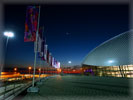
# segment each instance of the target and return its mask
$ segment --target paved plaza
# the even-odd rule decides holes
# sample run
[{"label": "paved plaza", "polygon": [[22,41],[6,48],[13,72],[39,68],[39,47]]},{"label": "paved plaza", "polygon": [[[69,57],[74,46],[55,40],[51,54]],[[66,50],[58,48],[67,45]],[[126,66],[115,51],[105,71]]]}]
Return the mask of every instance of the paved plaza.
[{"label": "paved plaza", "polygon": [[[38,86],[40,90],[39,93],[25,93],[25,95],[20,99],[23,100],[133,100],[132,98],[131,89],[131,81],[132,79],[121,78],[105,77],[84,76],[74,75],[66,75],[62,76],[58,75],[57,76],[51,77],[44,81],[42,85],[36,85]],[[18,96],[17,98],[19,98]]]}]

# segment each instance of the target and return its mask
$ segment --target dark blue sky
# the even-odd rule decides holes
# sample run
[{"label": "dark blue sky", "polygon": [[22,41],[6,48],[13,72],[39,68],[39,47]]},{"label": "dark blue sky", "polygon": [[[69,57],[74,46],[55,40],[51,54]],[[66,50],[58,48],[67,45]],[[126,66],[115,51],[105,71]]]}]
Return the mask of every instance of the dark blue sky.
[{"label": "dark blue sky", "polygon": [[[93,49],[100,44],[105,41],[123,32],[128,31],[129,20],[129,16],[128,5],[42,5],[41,8],[41,12],[40,25],[44,25],[44,36],[46,37],[46,41],[49,49],[52,54],[57,60],[61,62],[61,65],[68,65],[68,60],[72,61],[72,65],[80,65],[85,56]],[[34,47],[32,42],[24,42],[24,27],[26,11],[26,6],[22,5],[5,5],[5,12],[4,16],[5,20],[5,30],[10,30],[14,32],[15,33],[15,37],[9,40],[6,59],[6,64],[8,67],[13,66],[23,67],[32,66],[34,61]]]}]

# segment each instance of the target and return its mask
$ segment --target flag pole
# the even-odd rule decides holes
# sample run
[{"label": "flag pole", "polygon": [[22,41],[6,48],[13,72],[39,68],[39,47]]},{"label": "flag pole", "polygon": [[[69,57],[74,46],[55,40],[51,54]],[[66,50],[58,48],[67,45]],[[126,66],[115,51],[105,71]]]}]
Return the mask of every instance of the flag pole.
[{"label": "flag pole", "polygon": [[34,87],[35,79],[35,74],[36,66],[36,62],[37,50],[37,45],[38,35],[39,27],[40,15],[40,5],[39,7],[39,11],[38,20],[38,24],[36,34],[36,41],[34,43],[36,44],[34,46],[35,50],[34,63],[34,67],[33,76],[32,87]]}]

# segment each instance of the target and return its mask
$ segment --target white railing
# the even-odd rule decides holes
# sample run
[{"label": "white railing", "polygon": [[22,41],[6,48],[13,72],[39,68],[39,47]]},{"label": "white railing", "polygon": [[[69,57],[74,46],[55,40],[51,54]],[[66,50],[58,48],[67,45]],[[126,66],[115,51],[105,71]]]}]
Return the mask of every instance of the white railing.
[{"label": "white railing", "polygon": [[[23,91],[27,89],[27,88],[31,86],[32,82],[31,80],[27,80],[27,83],[26,80],[16,80],[12,82],[7,81],[3,82],[1,82],[0,91],[0,100],[12,100],[12,99]],[[39,81],[39,78],[37,78],[35,82]]]}]

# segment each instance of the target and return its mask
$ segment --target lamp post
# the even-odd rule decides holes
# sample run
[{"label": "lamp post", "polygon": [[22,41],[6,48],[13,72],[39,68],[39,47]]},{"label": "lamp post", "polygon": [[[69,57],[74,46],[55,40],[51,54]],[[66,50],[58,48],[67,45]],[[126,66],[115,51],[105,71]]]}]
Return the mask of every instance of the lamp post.
[{"label": "lamp post", "polygon": [[17,70],[16,66],[14,69],[15,73]]},{"label": "lamp post", "polygon": [[7,48],[8,41],[10,37],[14,37],[14,33],[12,32],[7,31],[3,33],[5,34],[4,35],[7,37],[6,46]]},{"label": "lamp post", "polygon": [[[17,77],[17,68],[15,66],[14,70],[15,74],[14,72],[15,77]],[[16,81],[16,78],[15,79]]]},{"label": "lamp post", "polygon": [[[4,36],[6,36],[7,37],[7,41],[6,41],[6,49],[7,49],[7,44],[8,44],[8,41],[10,37],[14,37],[14,33],[13,32],[10,32],[9,31],[8,32],[6,31],[6,32],[4,32]],[[0,78],[1,78],[1,73],[3,68],[2,66],[0,70],[1,70],[1,72],[0,72]],[[7,51],[7,50],[6,50]],[[5,54],[6,54],[6,53]],[[6,56],[6,55],[5,55]]]},{"label": "lamp post", "polygon": [[15,66],[14,71],[16,75],[17,73],[17,68]]},{"label": "lamp post", "polygon": [[[69,61],[68,62],[70,68],[70,64],[73,62]],[[69,69],[69,68],[68,67],[68,69]],[[68,72],[69,74],[69,71]]]},{"label": "lamp post", "polygon": [[39,80],[40,80],[41,68],[37,69],[39,70]]},{"label": "lamp post", "polygon": [[30,70],[33,68],[29,67],[28,66],[29,71],[30,79],[31,77]]}]

